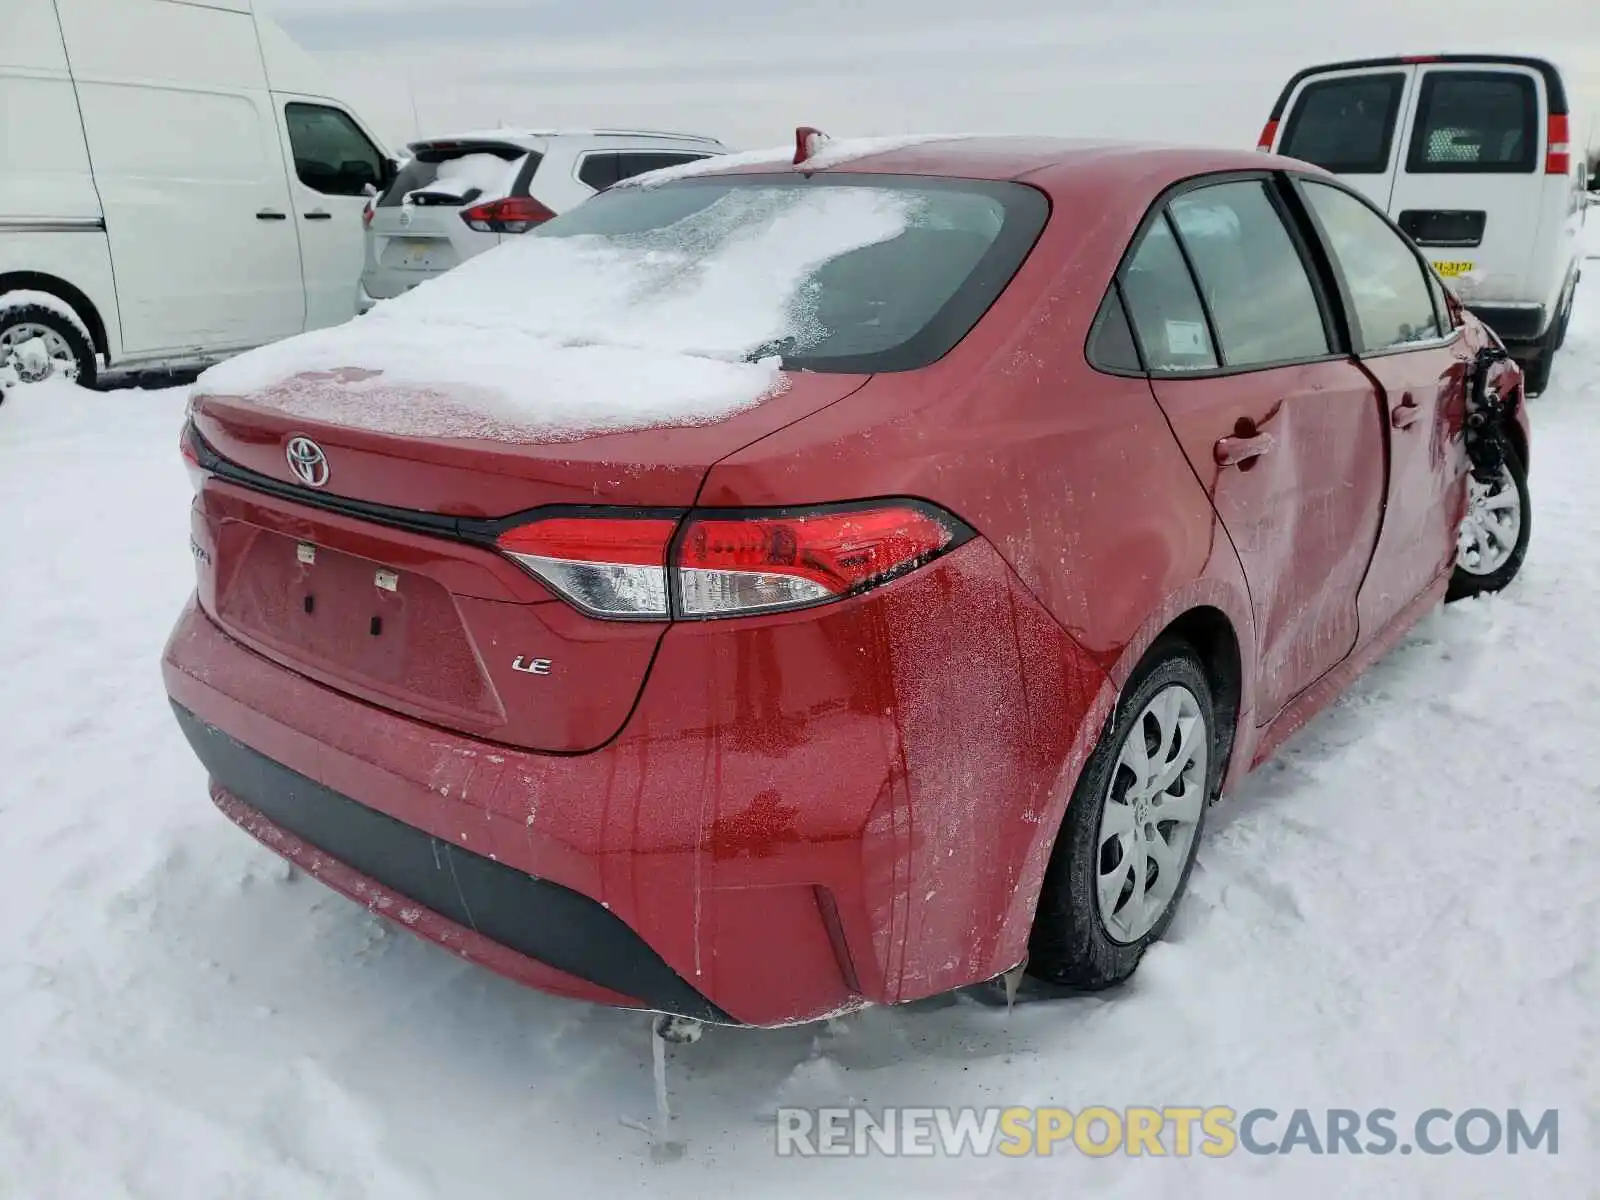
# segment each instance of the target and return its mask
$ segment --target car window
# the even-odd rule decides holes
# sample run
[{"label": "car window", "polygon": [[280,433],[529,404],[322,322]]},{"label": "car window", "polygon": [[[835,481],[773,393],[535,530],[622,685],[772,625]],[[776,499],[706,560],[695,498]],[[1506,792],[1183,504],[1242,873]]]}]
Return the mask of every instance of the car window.
[{"label": "car window", "polygon": [[292,103],[286,106],[285,115],[297,176],[305,186],[326,195],[362,196],[369,185],[375,187],[383,180],[384,157],[348,115],[340,110],[320,105]]},{"label": "car window", "polygon": [[1183,194],[1172,202],[1169,209],[1193,264],[1214,323],[1224,366],[1243,367],[1315,358],[1329,354],[1330,344],[1320,305],[1303,260],[1262,180],[1219,184]]},{"label": "car window", "polygon": [[392,183],[378,200],[378,208],[401,206],[409,195],[419,204],[469,203],[478,198],[503,194],[514,178],[532,174],[541,156],[536,152],[524,152],[514,147],[464,144],[456,147],[426,147],[401,166]]},{"label": "car window", "polygon": [[1407,165],[1410,173],[1533,173],[1539,160],[1538,97],[1532,77],[1508,72],[1432,71],[1423,78]]},{"label": "car window", "polygon": [[[530,238],[584,237],[612,243],[626,256],[645,252],[662,271],[672,266],[688,286],[711,261],[757,298],[781,283],[790,299],[787,326],[751,347],[750,359],[778,357],[787,368],[844,373],[915,370],[944,356],[976,325],[1019,270],[1045,225],[1050,205],[1042,192],[1021,183],[840,172],[817,181],[764,175],[695,177],[651,187],[613,187],[541,225]],[[853,221],[864,229],[861,244],[819,256],[812,244],[851,234]],[[770,268],[762,255],[777,255]]]},{"label": "car window", "polygon": [[1402,72],[1341,77],[1314,82],[1305,87],[1296,101],[1280,145],[1280,153],[1315,164],[1337,174],[1383,174],[1388,170],[1395,127],[1407,78]]},{"label": "car window", "polygon": [[1167,219],[1163,216],[1150,227],[1121,277],[1123,292],[1145,364],[1151,372],[1178,372],[1213,369],[1219,366],[1204,309],[1187,265]]},{"label": "car window", "polygon": [[1338,188],[1306,180],[1303,186],[1309,204],[1327,240],[1350,293],[1363,350],[1374,352],[1439,337],[1441,332],[1427,275],[1420,259],[1398,231],[1364,202]]},{"label": "car window", "polygon": [[619,179],[631,178],[652,171],[680,165],[710,157],[704,154],[689,152],[626,152],[619,155],[618,175]]},{"label": "car window", "polygon": [[619,180],[619,154],[610,152],[588,154],[582,160],[579,167],[578,177],[581,182],[597,191],[603,190]]},{"label": "car window", "polygon": [[1436,318],[1440,329],[1446,332],[1452,330],[1454,326],[1443,282],[1433,270],[1425,268],[1430,293],[1433,301]]},{"label": "car window", "polygon": [[1118,287],[1114,283],[1106,295],[1091,330],[1088,354],[1091,365],[1103,370],[1117,372],[1142,373],[1143,369],[1131,326]]}]

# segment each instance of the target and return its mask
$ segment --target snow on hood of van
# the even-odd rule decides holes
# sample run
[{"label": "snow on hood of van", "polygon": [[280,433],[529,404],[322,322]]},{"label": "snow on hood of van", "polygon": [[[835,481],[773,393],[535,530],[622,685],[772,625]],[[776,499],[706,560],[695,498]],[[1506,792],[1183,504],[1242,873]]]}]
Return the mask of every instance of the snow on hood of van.
[{"label": "snow on hood of van", "polygon": [[513,239],[339,327],[300,335],[221,363],[200,376],[197,393],[240,397],[297,416],[403,435],[521,440],[581,437],[609,431],[710,423],[752,406],[785,386],[777,358],[749,361],[762,346],[791,336],[804,344],[817,330],[804,282],[814,269],[840,254],[893,238],[906,228],[914,199],[883,189],[837,187],[817,190],[739,188],[660,230],[611,237],[531,235]]}]

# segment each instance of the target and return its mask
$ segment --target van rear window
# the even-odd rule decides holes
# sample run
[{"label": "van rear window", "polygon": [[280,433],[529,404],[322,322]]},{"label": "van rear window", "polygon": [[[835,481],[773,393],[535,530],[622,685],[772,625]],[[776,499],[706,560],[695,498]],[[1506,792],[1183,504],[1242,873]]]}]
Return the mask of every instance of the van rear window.
[{"label": "van rear window", "polygon": [[1405,90],[1406,76],[1401,72],[1373,73],[1322,80],[1308,84],[1297,99],[1279,149],[1282,154],[1315,164],[1340,175],[1381,174],[1387,172],[1399,109]]},{"label": "van rear window", "polygon": [[1434,71],[1424,77],[1407,165],[1408,173],[1532,173],[1539,163],[1538,96],[1532,76],[1504,71]]}]

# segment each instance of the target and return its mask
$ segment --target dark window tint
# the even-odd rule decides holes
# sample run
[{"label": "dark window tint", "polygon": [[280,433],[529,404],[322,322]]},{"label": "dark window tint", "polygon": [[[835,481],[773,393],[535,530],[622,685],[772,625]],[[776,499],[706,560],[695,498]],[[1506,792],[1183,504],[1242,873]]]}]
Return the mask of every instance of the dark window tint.
[{"label": "dark window tint", "polygon": [[653,171],[700,160],[708,156],[701,153],[657,151],[626,151],[588,154],[580,164],[578,175],[581,182],[598,191],[620,181]]},{"label": "dark window tint", "polygon": [[285,115],[297,176],[304,185],[326,195],[362,196],[369,186],[377,187],[383,179],[384,157],[349,116],[340,110],[319,105],[293,103],[286,106]]},{"label": "dark window tint", "polygon": [[1143,369],[1129,320],[1118,289],[1114,284],[1106,295],[1092,328],[1089,343],[1089,359],[1092,365],[1105,371],[1141,373]]},{"label": "dark window tint", "polygon": [[882,229],[876,240],[843,249],[799,274],[792,285],[792,332],[750,348],[751,360],[777,355],[788,368],[851,373],[918,369],[945,355],[972,329],[1012,279],[1040,234],[1050,209],[1042,193],[1018,183],[832,173],[816,181],[760,176],[693,178],[656,187],[618,187],[600,194],[539,227],[533,237],[589,236],[614,240],[630,253],[659,246],[681,261],[684,273],[692,275],[697,263],[716,260],[736,244],[743,249],[800,237],[826,242],[839,236],[840,215]]},{"label": "dark window tint", "polygon": [[1145,363],[1152,372],[1179,372],[1217,368],[1218,362],[1212,343],[1205,312],[1185,260],[1165,217],[1150,227],[1124,273],[1121,284]]},{"label": "dark window tint", "polygon": [[1371,353],[1441,336],[1434,300],[1423,265],[1403,236],[1383,217],[1365,203],[1340,189],[1308,181],[1303,186],[1309,203],[1343,275],[1354,309],[1363,349]]},{"label": "dark window tint", "polygon": [[619,154],[607,152],[586,155],[580,163],[578,174],[580,181],[597,191],[603,190],[619,180]]},{"label": "dark window tint", "polygon": [[[393,182],[378,201],[378,207],[399,207],[409,193],[422,193],[415,199],[421,204],[469,203],[491,190],[502,191],[514,163],[524,161],[517,179],[527,179],[537,167],[541,156],[511,145],[463,143],[449,147],[425,147],[401,167]],[[497,163],[505,163],[504,171],[497,168]]]},{"label": "dark window tint", "polygon": [[1410,173],[1531,173],[1536,169],[1539,144],[1537,91],[1532,77],[1504,72],[1433,71],[1424,76],[1407,166]]},{"label": "dark window tint", "polygon": [[1314,82],[1305,87],[1296,102],[1280,146],[1280,153],[1319,165],[1337,174],[1383,174],[1388,169],[1397,117],[1407,78],[1400,72],[1343,77]]},{"label": "dark window tint", "polygon": [[1171,213],[1191,259],[1215,325],[1222,361],[1228,367],[1252,366],[1326,356],[1330,348],[1319,302],[1298,250],[1261,180],[1216,185],[1182,195],[1171,203]]},{"label": "dark window tint", "polygon": [[702,154],[681,152],[629,152],[619,154],[618,179],[630,178],[652,171],[680,165],[699,160],[708,156]]}]

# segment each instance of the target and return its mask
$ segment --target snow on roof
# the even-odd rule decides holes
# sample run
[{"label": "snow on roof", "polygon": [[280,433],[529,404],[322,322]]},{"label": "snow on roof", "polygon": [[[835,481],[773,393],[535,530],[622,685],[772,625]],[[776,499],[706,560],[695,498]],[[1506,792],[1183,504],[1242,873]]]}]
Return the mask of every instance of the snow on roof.
[{"label": "snow on roof", "polygon": [[[616,187],[641,186],[648,187],[698,175],[734,171],[741,167],[770,166],[793,162],[795,152],[793,142],[787,145],[732,153],[647,173],[619,182]],[[967,134],[928,134],[827,140],[803,165],[808,170],[836,166],[852,161],[925,144],[979,138],[994,135]]]},{"label": "snow on roof", "polygon": [[840,187],[813,191],[738,189],[661,229],[619,237],[527,235],[507,242],[344,325],[291,338],[214,366],[198,382],[202,393],[252,396],[257,403],[305,417],[399,434],[442,437],[569,438],[616,430],[709,423],[752,406],[784,386],[778,360],[746,361],[754,349],[787,336],[804,337],[813,320],[801,285],[815,268],[838,255],[897,236],[907,226],[912,200],[880,189]]},{"label": "snow on roof", "polygon": [[666,131],[603,129],[543,129],[506,127],[495,129],[483,129],[415,139],[410,145],[414,147],[443,143],[480,141],[497,142],[537,141],[563,137],[593,137],[655,139],[687,142],[720,148],[722,144],[714,138],[694,134]]}]

